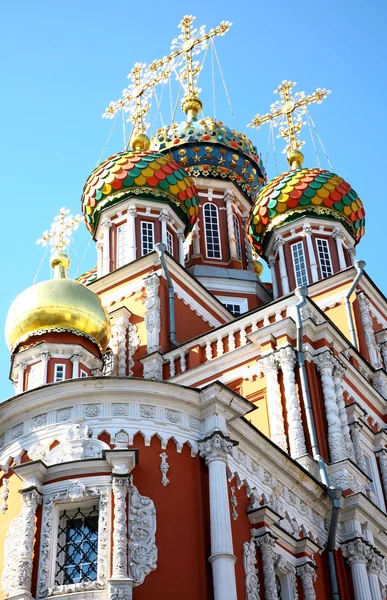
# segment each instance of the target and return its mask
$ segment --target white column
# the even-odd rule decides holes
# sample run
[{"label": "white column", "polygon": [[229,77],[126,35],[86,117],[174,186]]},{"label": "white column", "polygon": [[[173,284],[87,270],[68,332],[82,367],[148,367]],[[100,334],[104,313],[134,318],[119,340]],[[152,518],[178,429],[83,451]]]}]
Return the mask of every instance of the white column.
[{"label": "white column", "polygon": [[103,232],[103,275],[110,273],[110,231],[112,224],[108,219],[105,219],[101,225]]},{"label": "white column", "polygon": [[97,277],[100,278],[103,274],[103,245],[102,241],[97,241],[96,245],[97,253]]},{"label": "white column", "polygon": [[304,593],[304,600],[316,600],[316,593],[314,589],[314,581],[316,581],[317,577],[315,569],[311,563],[305,563],[296,569],[296,572],[299,577],[301,581]]},{"label": "white column", "polygon": [[118,350],[117,354],[118,360],[118,376],[127,376],[127,341],[128,319],[126,316],[119,316],[115,322],[115,326],[117,341]]},{"label": "white column", "polygon": [[282,290],[282,295],[288,294],[290,290],[289,283],[289,279],[288,279],[286,266],[283,246],[284,246],[285,242],[282,237],[278,236],[275,241],[273,248],[275,251],[278,250],[279,264],[280,273]]},{"label": "white column", "polygon": [[227,456],[232,454],[233,444],[231,440],[217,433],[199,443],[200,456],[205,459],[209,470],[210,521],[211,535],[211,556],[209,560],[212,566],[214,595],[214,600],[237,600],[235,572],[234,564],[236,560],[233,551],[231,523],[226,469],[227,463]]},{"label": "white column", "polygon": [[332,236],[336,242],[337,251],[338,255],[340,270],[342,270],[346,268],[346,263],[344,253],[343,243],[344,235],[340,228],[336,227],[333,229]]},{"label": "white column", "polygon": [[112,485],[114,501],[113,543],[113,566],[112,579],[126,579],[129,577],[128,572],[128,565],[127,512],[127,500],[129,481],[127,476],[121,476],[113,475],[112,481]]},{"label": "white column", "polygon": [[161,221],[161,240],[165,245],[167,248],[167,224],[169,220],[169,215],[167,211],[163,209],[160,213],[159,218],[158,216],[160,223]]},{"label": "white column", "polygon": [[367,474],[367,469],[364,455],[363,446],[361,439],[361,430],[364,424],[359,421],[355,421],[350,425],[350,429],[351,437],[353,445],[355,458],[355,462],[360,469]]},{"label": "white column", "polygon": [[270,256],[268,260],[268,264],[271,271],[272,282],[273,290],[273,295],[274,299],[277,299],[279,295],[278,290],[278,286],[276,273],[275,268],[276,261],[274,256]]},{"label": "white column", "polygon": [[260,548],[262,559],[264,580],[265,600],[278,600],[278,596],[275,573],[274,549],[275,545],[275,540],[268,534],[266,534],[256,539],[256,545]]},{"label": "white column", "polygon": [[127,211],[127,231],[128,235],[127,244],[128,252],[127,254],[128,258],[128,262],[136,261],[136,254],[137,250],[136,245],[136,219],[137,213],[135,204],[129,204]]},{"label": "white column", "polygon": [[258,570],[256,567],[257,560],[256,551],[256,546],[253,538],[251,538],[249,542],[243,542],[243,563],[245,575],[245,582],[246,600],[260,600],[260,585],[258,577]]},{"label": "white column", "polygon": [[348,251],[351,259],[351,264],[353,264],[355,260],[356,256],[356,248],[357,247],[353,246],[349,248],[348,247]]},{"label": "white column", "polygon": [[72,374],[72,378],[74,379],[79,377],[79,364],[82,357],[81,354],[76,353],[71,356],[71,361],[73,365]]},{"label": "white column", "polygon": [[234,196],[228,189],[225,194],[224,199],[226,206],[226,211],[227,225],[229,246],[230,258],[235,260],[237,257],[236,242],[233,221],[233,208]]},{"label": "white column", "polygon": [[337,403],[336,394],[333,378],[333,371],[335,360],[333,356],[328,350],[315,356],[314,361],[320,374],[328,429],[328,443],[331,463],[347,458],[347,452]]},{"label": "white column", "polygon": [[47,382],[47,378],[48,362],[50,358],[50,353],[45,351],[40,353],[40,357],[42,365],[41,374],[41,382],[44,386]]},{"label": "white column", "polygon": [[253,256],[252,247],[248,239],[247,232],[248,223],[248,219],[247,217],[243,217],[243,222],[244,240],[245,244],[246,252],[248,267],[249,270],[254,272],[254,260]]},{"label": "white column", "polygon": [[184,266],[185,262],[185,251],[184,246],[185,236],[184,231],[180,230],[182,231],[178,231],[177,235],[178,241],[178,255],[179,261],[182,266]]},{"label": "white column", "polygon": [[348,457],[352,460],[355,460],[355,456],[353,444],[351,439],[344,399],[343,396],[343,390],[342,383],[346,369],[339,361],[336,361],[334,366],[333,373],[334,384],[341,425]]},{"label": "white column", "polygon": [[288,451],[287,442],[284,425],[281,397],[278,382],[278,364],[274,352],[258,360],[257,365],[259,370],[264,373],[266,381],[267,407],[269,417],[270,433],[271,440],[286,452]]},{"label": "white column", "polygon": [[147,345],[147,350],[148,354],[159,350],[160,318],[160,299],[158,294],[160,282],[159,277],[155,274],[154,274],[144,279],[146,295],[146,298],[144,303],[145,309],[145,321]]},{"label": "white column", "polygon": [[312,234],[312,228],[310,224],[304,224],[303,229],[304,235],[306,239],[309,257],[310,266],[312,278],[312,282],[315,282],[319,280],[318,270],[316,258],[313,245]]},{"label": "white column", "polygon": [[369,558],[367,567],[369,583],[371,592],[371,600],[382,600],[381,586],[379,576],[382,570],[383,566],[383,560],[381,556],[374,551],[376,550],[372,550]]},{"label": "white column", "polygon": [[18,373],[17,386],[17,394],[22,393],[24,390],[24,385],[25,373],[27,366],[25,363],[19,363],[17,366]]},{"label": "white column", "polygon": [[343,554],[351,568],[351,572],[353,584],[354,596],[354,600],[371,600],[372,597],[367,572],[367,564],[371,549],[362,540],[358,538],[342,546]]},{"label": "white column", "polygon": [[376,342],[375,334],[372,319],[370,312],[370,301],[363,292],[359,292],[357,296],[363,328],[366,343],[369,353],[371,365],[377,369],[382,367],[380,352]]},{"label": "white column", "polygon": [[381,478],[386,505],[387,505],[387,448],[383,448],[381,451],[376,454],[376,455],[379,460],[379,465],[381,476]]},{"label": "white column", "polygon": [[193,243],[192,241],[193,246],[192,250],[193,252],[193,256],[197,256],[200,255],[200,241],[199,224],[200,223],[196,222],[193,229]]},{"label": "white column", "polygon": [[279,363],[283,373],[283,377],[286,405],[290,453],[293,458],[297,458],[307,453],[305,441],[305,437],[301,418],[301,414],[297,390],[294,370],[296,362],[296,357],[294,349],[289,346],[281,349],[276,353],[278,357]]}]

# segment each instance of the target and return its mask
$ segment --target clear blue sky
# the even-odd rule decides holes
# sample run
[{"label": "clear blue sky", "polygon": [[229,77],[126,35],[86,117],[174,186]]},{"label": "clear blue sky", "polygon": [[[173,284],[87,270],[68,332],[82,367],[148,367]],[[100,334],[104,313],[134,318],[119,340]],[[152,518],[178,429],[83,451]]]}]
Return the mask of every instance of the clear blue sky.
[{"label": "clear blue sky", "polygon": [[[185,14],[195,14],[198,22],[214,28],[222,19],[233,21],[230,33],[217,41],[216,46],[238,126],[241,131],[247,131],[262,153],[266,155],[268,130],[246,130],[246,125],[257,112],[266,113],[275,99],[272,92],[284,78],[299,82],[298,88],[309,93],[321,86],[333,91],[321,106],[314,106],[311,112],[335,171],[350,182],[364,202],[367,214],[367,232],[358,249],[358,257],[367,260],[367,271],[383,291],[387,293],[387,275],[385,266],[386,228],[385,152],[386,122],[382,103],[387,96],[386,61],[386,3],[382,0],[365,3],[357,0],[326,1],[302,0],[292,4],[284,0],[273,2],[244,1],[148,2],[85,0],[20,0],[16,2],[1,2],[0,9],[2,32],[0,41],[1,69],[0,119],[1,125],[2,282],[0,301],[0,322],[4,323],[8,308],[15,296],[31,284],[44,253],[35,243],[63,205],[79,213],[79,200],[85,179],[95,166],[107,139],[112,123],[100,118],[110,100],[118,99],[127,82],[126,75],[136,61],[149,62],[168,53],[171,40],[177,35],[177,24]],[[9,352],[0,336],[0,400],[13,393],[8,382]],[[201,82],[206,114],[212,116],[211,64],[208,57]],[[234,126],[217,73],[217,117]],[[118,126],[111,138],[104,157],[122,149],[122,129]],[[86,231],[78,230],[74,237],[79,256],[85,250],[89,237]],[[308,142],[305,147],[306,163],[314,167],[316,161],[309,135],[304,135]],[[95,266],[95,248],[91,243],[81,271]],[[285,170],[286,164],[277,140],[279,171]],[[40,272],[39,279],[49,277],[48,258]],[[269,177],[275,175],[273,160],[269,165]]]}]

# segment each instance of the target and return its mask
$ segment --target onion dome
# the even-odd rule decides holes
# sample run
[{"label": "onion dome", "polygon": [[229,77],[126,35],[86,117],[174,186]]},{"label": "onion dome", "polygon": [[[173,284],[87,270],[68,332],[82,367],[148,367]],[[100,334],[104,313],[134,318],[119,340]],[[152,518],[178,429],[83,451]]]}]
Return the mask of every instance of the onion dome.
[{"label": "onion dome", "polygon": [[82,284],[66,278],[66,274],[70,261],[66,254],[59,253],[50,261],[54,271],[54,279],[35,284],[24,291],[15,299],[10,308],[6,319],[5,332],[6,341],[11,352],[15,351],[19,344],[32,336],[36,336],[49,332],[68,332],[88,338],[97,345],[102,353],[106,350],[110,337],[110,319],[98,296]]},{"label": "onion dome", "polygon": [[326,170],[296,168],[277,177],[268,183],[261,191],[251,211],[249,220],[248,233],[249,240],[259,254],[262,254],[271,232],[276,227],[306,215],[311,216],[338,220],[342,222],[358,243],[365,232],[365,213],[362,202],[353,188],[339,176]]},{"label": "onion dome", "polygon": [[221,122],[210,118],[199,120],[193,118],[178,124],[173,124],[158,130],[157,134],[151,139],[151,146],[155,151],[168,152],[192,177],[204,176],[231,180],[252,202],[264,183],[265,172],[256,148],[244,134],[232,130]]},{"label": "onion dome", "polygon": [[116,203],[133,194],[138,195],[144,195],[148,198],[153,198],[158,201],[171,204],[176,212],[186,225],[187,232],[192,228],[197,219],[199,211],[199,200],[196,188],[191,178],[170,156],[144,150],[134,152],[128,151],[118,153],[107,159],[92,172],[85,184],[81,200],[87,227],[94,234],[99,216],[102,210]]}]

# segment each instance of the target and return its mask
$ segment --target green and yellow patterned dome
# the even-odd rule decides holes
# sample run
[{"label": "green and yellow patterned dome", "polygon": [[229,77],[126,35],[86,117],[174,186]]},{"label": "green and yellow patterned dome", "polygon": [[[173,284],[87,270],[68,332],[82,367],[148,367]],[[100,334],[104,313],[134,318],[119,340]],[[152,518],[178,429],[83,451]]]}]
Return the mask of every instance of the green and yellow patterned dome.
[{"label": "green and yellow patterned dome", "polygon": [[82,209],[88,229],[94,234],[101,211],[106,208],[132,195],[144,195],[150,199],[171,204],[179,216],[186,225],[187,232],[192,228],[197,219],[199,211],[199,200],[197,191],[192,179],[170,156],[148,151],[125,151],[114,155],[107,159],[92,172],[86,182],[81,199]]},{"label": "green and yellow patterned dome", "polygon": [[305,215],[340,220],[358,243],[365,232],[365,213],[362,202],[353,188],[341,177],[326,170],[298,168],[284,173],[268,183],[260,192],[250,214],[248,229],[249,240],[258,253],[262,254],[273,230],[280,225]]}]

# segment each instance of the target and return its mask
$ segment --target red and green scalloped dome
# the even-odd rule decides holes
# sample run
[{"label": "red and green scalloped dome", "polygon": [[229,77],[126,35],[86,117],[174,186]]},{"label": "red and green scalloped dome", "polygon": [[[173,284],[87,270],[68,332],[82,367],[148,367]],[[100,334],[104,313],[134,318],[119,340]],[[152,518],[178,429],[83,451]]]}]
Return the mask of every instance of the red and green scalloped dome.
[{"label": "red and green scalloped dome", "polygon": [[262,254],[269,237],[268,234],[275,228],[287,221],[298,218],[301,214],[341,220],[358,243],[365,232],[365,213],[362,202],[352,187],[339,176],[326,170],[314,169],[296,169],[282,174],[267,184],[261,191],[250,213],[248,232],[249,240],[259,254]]},{"label": "red and green scalloped dome", "polygon": [[81,198],[82,208],[88,229],[94,233],[101,210],[106,208],[132,194],[139,195],[145,195],[158,201],[171,203],[179,216],[184,222],[188,231],[192,228],[197,219],[199,211],[199,200],[197,191],[192,179],[170,156],[150,151],[133,152],[125,151],[114,155],[107,159],[92,172],[85,184]]}]

